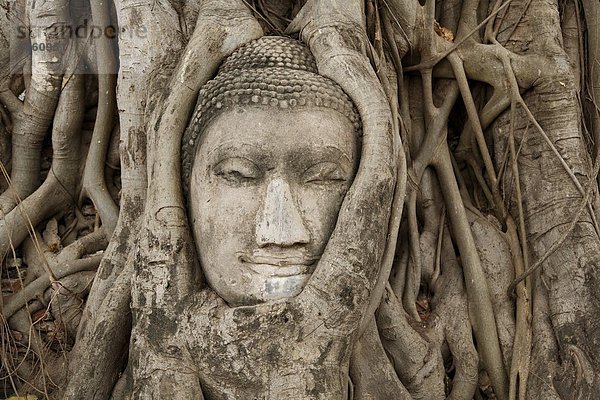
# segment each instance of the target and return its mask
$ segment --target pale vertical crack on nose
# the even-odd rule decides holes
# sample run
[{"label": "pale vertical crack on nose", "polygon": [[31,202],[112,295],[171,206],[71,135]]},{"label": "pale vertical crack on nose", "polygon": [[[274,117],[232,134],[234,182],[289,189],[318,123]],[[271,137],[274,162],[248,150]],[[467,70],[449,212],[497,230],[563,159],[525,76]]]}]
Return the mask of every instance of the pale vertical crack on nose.
[{"label": "pale vertical crack on nose", "polygon": [[299,243],[308,243],[309,239],[309,234],[304,224],[301,214],[293,197],[288,183],[279,177],[271,181],[268,186],[266,191],[262,213],[257,228],[257,241],[259,245],[264,246],[271,244],[282,246],[289,246]]}]

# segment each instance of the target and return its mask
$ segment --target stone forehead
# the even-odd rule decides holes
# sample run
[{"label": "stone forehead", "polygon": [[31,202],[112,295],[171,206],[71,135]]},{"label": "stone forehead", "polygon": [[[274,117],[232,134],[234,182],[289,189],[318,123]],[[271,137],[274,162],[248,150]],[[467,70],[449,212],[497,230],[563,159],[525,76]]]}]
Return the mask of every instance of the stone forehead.
[{"label": "stone forehead", "polygon": [[292,109],[300,107],[312,107],[327,108],[343,114],[354,124],[357,134],[361,135],[361,126],[359,114],[349,97],[335,82],[318,74],[316,63],[308,48],[301,42],[290,38],[266,36],[244,45],[232,53],[221,66],[215,78],[206,83],[200,91],[193,117],[185,132],[182,143],[182,172],[184,191],[187,196],[191,171],[200,135],[214,117],[225,110],[237,106],[269,106],[279,109]]}]

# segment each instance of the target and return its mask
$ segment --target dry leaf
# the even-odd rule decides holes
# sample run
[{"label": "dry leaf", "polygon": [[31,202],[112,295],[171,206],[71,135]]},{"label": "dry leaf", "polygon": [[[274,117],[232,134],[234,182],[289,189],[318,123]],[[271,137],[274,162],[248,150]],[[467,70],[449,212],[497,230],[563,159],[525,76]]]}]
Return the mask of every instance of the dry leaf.
[{"label": "dry leaf", "polygon": [[434,29],[437,34],[444,39],[450,42],[454,42],[454,35],[451,30],[447,28],[442,26],[436,21],[435,21],[434,25]]}]

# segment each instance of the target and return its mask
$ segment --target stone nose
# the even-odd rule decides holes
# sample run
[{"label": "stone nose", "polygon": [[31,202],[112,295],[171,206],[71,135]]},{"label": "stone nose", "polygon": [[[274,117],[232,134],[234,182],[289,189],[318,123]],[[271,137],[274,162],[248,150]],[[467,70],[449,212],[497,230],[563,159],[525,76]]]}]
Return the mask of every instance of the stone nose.
[{"label": "stone nose", "polygon": [[259,246],[264,247],[268,245],[287,246],[291,246],[295,244],[305,244],[309,242],[310,236],[296,203],[293,199],[289,184],[280,178],[275,178],[269,182],[264,199],[264,203],[261,214],[258,217],[258,221],[256,231],[256,239]]}]

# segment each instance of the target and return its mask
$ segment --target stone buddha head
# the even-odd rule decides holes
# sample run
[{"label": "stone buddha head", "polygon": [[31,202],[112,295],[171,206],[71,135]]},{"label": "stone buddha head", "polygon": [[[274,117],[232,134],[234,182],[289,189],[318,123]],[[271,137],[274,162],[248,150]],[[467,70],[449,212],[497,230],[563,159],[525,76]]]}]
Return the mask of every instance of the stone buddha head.
[{"label": "stone buddha head", "polygon": [[336,83],[318,74],[314,60],[307,47],[291,38],[266,36],[239,48],[222,64],[217,75],[202,88],[193,118],[184,136],[182,151],[182,171],[189,218],[204,275],[209,286],[231,306],[248,305],[295,296],[301,292],[313,272],[334,228],[343,199],[353,180],[358,164],[361,128],[359,116],[350,99]]}]

